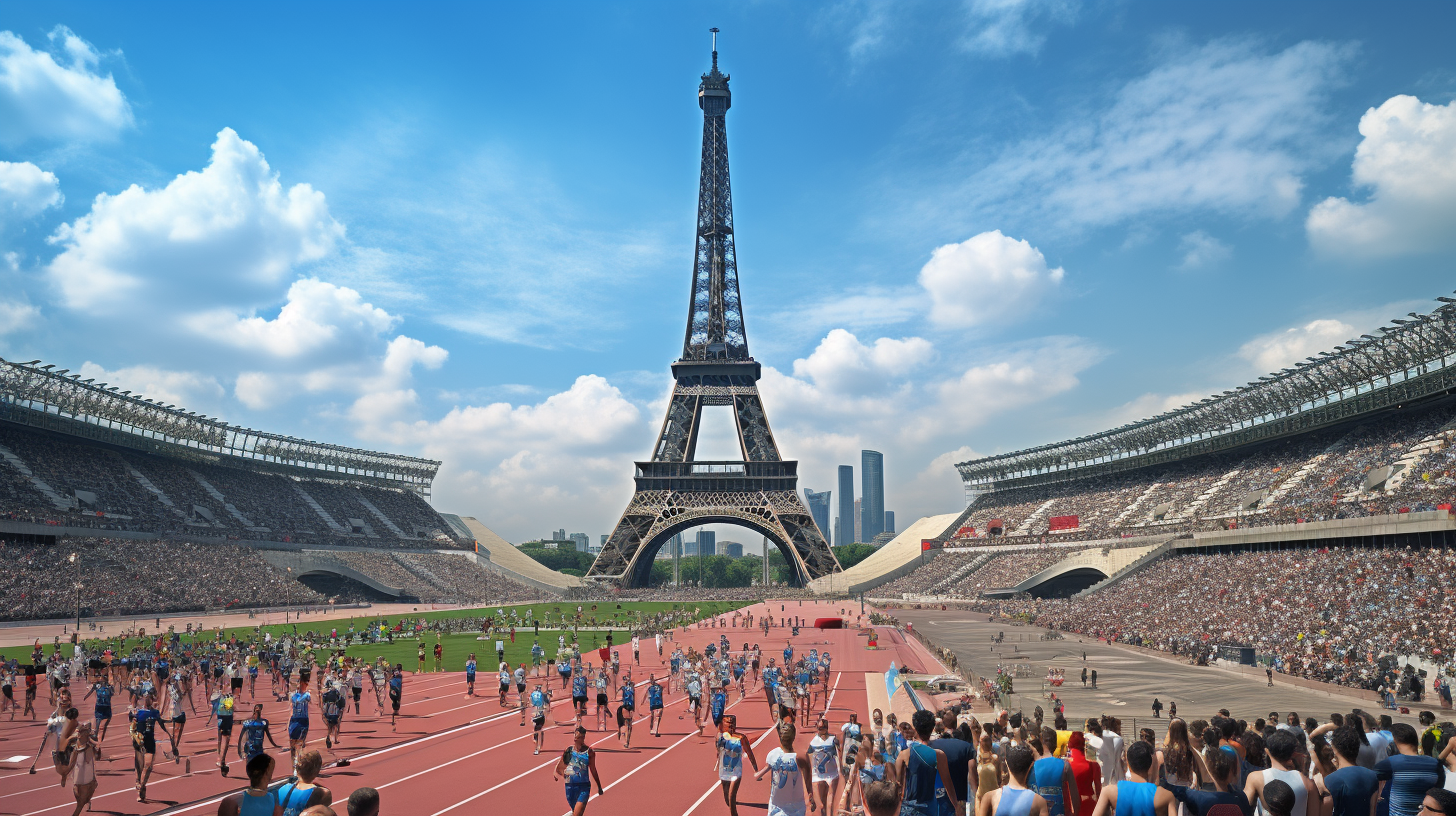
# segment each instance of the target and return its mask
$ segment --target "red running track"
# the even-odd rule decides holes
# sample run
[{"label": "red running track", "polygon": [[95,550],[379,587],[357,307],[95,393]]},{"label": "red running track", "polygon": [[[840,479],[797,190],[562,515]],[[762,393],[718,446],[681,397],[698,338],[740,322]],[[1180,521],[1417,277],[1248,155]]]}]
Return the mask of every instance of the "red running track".
[{"label": "red running track", "polygon": [[[563,785],[550,777],[557,757],[570,742],[570,696],[558,697],[552,713],[562,726],[548,725],[543,753],[534,756],[530,725],[521,726],[517,708],[501,709],[495,696],[465,698],[462,673],[426,674],[407,678],[398,731],[391,731],[387,716],[377,720],[368,690],[359,717],[345,716],[343,745],[336,754],[351,760],[349,767],[328,767],[319,777],[340,804],[355,787],[379,788],[386,815],[433,816],[481,813],[484,806],[517,814],[567,814]],[[689,718],[679,719],[687,702],[681,693],[666,694],[661,738],[647,731],[645,695],[639,691],[639,713],[630,750],[615,739],[612,716],[606,733],[591,731],[587,743],[595,746],[605,794],[592,796],[589,814],[726,814],[727,808],[718,789],[711,727],[701,738]],[[126,814],[164,813],[197,816],[216,812],[218,800],[246,785],[236,755],[231,755],[232,776],[223,778],[214,766],[215,728],[190,715],[183,738],[183,755],[192,758],[192,772],[159,756],[148,789],[149,803],[137,802],[123,707],[119,706],[98,767],[100,784],[91,804],[95,812]],[[767,657],[777,655],[791,641],[797,653],[828,649],[834,658],[829,718],[834,732],[852,710],[867,720],[864,672],[883,671],[891,661],[916,668],[926,663],[926,654],[911,642],[869,652],[857,630],[804,630],[794,639],[776,627],[765,640],[761,631],[730,628],[725,631],[737,650],[745,640],[761,644]],[[65,816],[75,805],[69,789],[62,790],[46,755],[33,776],[26,773],[29,762],[0,764],[0,816]],[[776,744],[769,734],[772,720],[762,689],[751,689],[741,702],[733,690],[728,702],[760,760]],[[0,760],[22,754],[35,757],[48,707],[32,722],[0,720]],[[795,615],[810,620],[847,609],[852,621],[858,610],[846,604],[789,601],[751,607],[754,615]],[[283,745],[279,767],[286,767],[287,704],[273,702],[264,679],[258,686],[275,735]],[[766,807],[768,781],[756,782],[746,774],[738,799],[750,811]],[[666,668],[653,649],[645,649],[633,679],[641,686],[652,672],[665,680]],[[696,628],[677,632],[677,642],[701,647],[716,640],[724,629]],[[495,691],[492,672],[480,673],[477,693]],[[322,725],[317,716],[310,746],[322,749]],[[585,724],[595,728],[594,703]],[[78,683],[72,689],[78,700],[85,689]],[[240,701],[239,711],[249,711],[252,701]],[[90,714],[89,701],[80,707],[84,718]],[[801,749],[811,735],[801,731]]]}]

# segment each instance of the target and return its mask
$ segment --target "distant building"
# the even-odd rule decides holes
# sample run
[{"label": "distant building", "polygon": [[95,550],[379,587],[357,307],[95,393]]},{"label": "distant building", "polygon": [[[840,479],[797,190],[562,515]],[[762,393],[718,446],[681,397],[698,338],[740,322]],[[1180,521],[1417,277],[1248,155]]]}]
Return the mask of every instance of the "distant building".
[{"label": "distant building", "polygon": [[600,539],[600,545],[604,547],[608,540],[609,534],[601,534]]},{"label": "distant building", "polygon": [[862,499],[855,499],[853,505],[853,530],[854,534],[852,542],[863,542],[862,509]]},{"label": "distant building", "polygon": [[550,541],[543,542],[544,549],[553,550],[558,549],[562,542],[557,540]]},{"label": "distant building", "polygon": [[659,550],[655,559],[670,560],[673,558],[674,553],[682,554],[683,543],[681,533],[671,537]]},{"label": "distant building", "polygon": [[697,548],[698,552],[705,556],[716,554],[715,532],[706,530],[699,530],[697,534]]},{"label": "distant building", "polygon": [[831,544],[841,546],[852,542],[845,539],[850,537],[857,525],[858,509],[854,501],[854,478],[853,467],[849,465],[839,465],[838,470],[838,490],[839,496],[837,526],[834,540]]},{"label": "distant building", "polygon": [[743,555],[743,544],[735,541],[725,541],[720,544],[723,554],[733,558],[741,558]]},{"label": "distant building", "polygon": [[885,530],[883,454],[878,451],[863,450],[861,463],[862,495],[860,514],[862,518],[860,536],[858,540],[868,542]]},{"label": "distant building", "polygon": [[806,504],[821,533],[827,536],[830,529],[830,511],[832,495],[832,491],[815,491],[805,488],[804,493]]},{"label": "distant building", "polygon": [[840,529],[841,529],[841,519],[836,516],[833,522],[834,531],[833,532],[833,541],[835,546],[839,546],[839,544],[842,540]]},{"label": "distant building", "polygon": [[565,529],[561,529],[553,532],[551,541],[564,541],[568,540]]},{"label": "distant building", "polygon": [[574,542],[576,551],[584,553],[589,551],[590,537],[584,533],[571,533],[568,538]]},{"label": "distant building", "polygon": [[884,514],[884,532],[894,533],[896,532],[895,519],[895,515],[893,511],[886,510]]}]

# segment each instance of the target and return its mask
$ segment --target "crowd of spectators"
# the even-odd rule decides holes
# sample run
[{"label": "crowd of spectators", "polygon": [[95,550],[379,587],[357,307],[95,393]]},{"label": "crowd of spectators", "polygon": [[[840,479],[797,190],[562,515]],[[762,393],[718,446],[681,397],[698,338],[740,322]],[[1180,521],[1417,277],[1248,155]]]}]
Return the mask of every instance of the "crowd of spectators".
[{"label": "crowd of spectators", "polygon": [[[456,537],[444,519],[418,494],[368,485],[299,480],[281,475],[129,451],[120,452],[27,430],[0,427],[0,446],[17,458],[29,475],[8,458],[0,457],[0,519],[104,530],[126,530],[182,538],[207,537],[394,548],[466,547],[468,542]],[[37,480],[54,492],[48,496],[37,484]]]},{"label": "crowd of spectators", "polygon": [[[983,546],[1022,539],[1067,541],[1109,539],[1170,529],[1185,531],[1317,521],[1432,509],[1456,500],[1456,459],[1451,449],[1453,431],[1442,429],[1456,417],[1456,405],[1447,403],[1413,410],[1388,412],[1361,424],[1307,434],[1235,452],[1217,454],[1119,474],[1091,476],[1055,484],[1002,490],[979,495],[952,533],[956,545]],[[1385,482],[1369,478],[1372,471],[1392,465],[1423,443],[1431,443],[1425,455],[1416,459],[1397,488],[1387,492]],[[1076,530],[1051,531],[1049,521],[1053,516],[1078,516]],[[990,536],[989,522],[1000,520],[1003,533]],[[974,535],[956,536],[964,528],[974,528]]]},{"label": "crowd of spectators", "polygon": [[986,603],[984,609],[1033,621],[1038,625],[1176,653],[1197,661],[1207,660],[1218,645],[1250,646],[1273,660],[1277,670],[1303,677],[1372,689],[1386,680],[1382,656],[1417,657],[1440,664],[1449,661],[1456,635],[1456,551],[1439,548],[1369,549],[1341,548],[1175,555],[1166,557],[1105,590],[1074,600],[1018,600]]},{"label": "crowd of spectators", "polygon": [[874,593],[879,597],[900,597],[905,594],[925,595],[934,593],[938,586],[953,577],[956,572],[969,566],[977,559],[983,558],[986,554],[972,549],[953,550],[947,549],[906,574],[876,588]]},{"label": "crowd of spectators", "polygon": [[0,617],[9,620],[64,618],[76,615],[78,598],[82,614],[89,616],[140,614],[324,603],[324,598],[266,562],[256,551],[246,547],[179,540],[138,540],[115,538],[75,538],[49,545],[0,542],[0,599]]}]

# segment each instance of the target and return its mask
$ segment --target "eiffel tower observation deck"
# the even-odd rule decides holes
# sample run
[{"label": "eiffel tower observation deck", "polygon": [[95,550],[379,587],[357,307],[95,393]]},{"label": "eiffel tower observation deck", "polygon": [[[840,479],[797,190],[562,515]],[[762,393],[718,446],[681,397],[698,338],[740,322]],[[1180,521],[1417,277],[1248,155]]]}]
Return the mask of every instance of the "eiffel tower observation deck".
[{"label": "eiffel tower observation deck", "polygon": [[[705,524],[731,524],[751,529],[774,541],[790,566],[791,580],[796,586],[841,569],[831,549],[797,493],[797,461],[782,459],[757,388],[762,368],[749,353],[738,279],[725,115],[731,107],[730,76],[719,70],[715,28],[711,67],[698,87],[698,103],[704,116],[693,273],[682,356],[672,364],[673,394],[649,461],[636,462],[635,494],[586,577],[627,587],[646,586],[657,551],[676,533]],[[742,460],[700,461],[695,459],[698,434],[705,406],[732,406]]]}]

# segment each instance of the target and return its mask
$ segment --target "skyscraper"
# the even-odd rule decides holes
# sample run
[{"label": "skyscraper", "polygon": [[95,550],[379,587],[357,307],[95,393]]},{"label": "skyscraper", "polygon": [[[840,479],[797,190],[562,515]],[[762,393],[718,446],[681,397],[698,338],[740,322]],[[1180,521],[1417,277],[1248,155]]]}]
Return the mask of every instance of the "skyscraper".
[{"label": "skyscraper", "polygon": [[884,494],[883,455],[879,452],[863,449],[861,464],[862,489],[861,524],[860,542],[868,542],[884,530],[885,517]]},{"label": "skyscraper", "polygon": [[743,555],[743,544],[739,542],[725,541],[723,545],[724,554],[732,558],[741,558]]},{"label": "skyscraper", "polygon": [[700,530],[697,534],[696,553],[706,556],[716,554],[716,549],[715,532],[707,530]]},{"label": "skyscraper", "polygon": [[863,537],[863,533],[862,518],[863,520],[862,506],[863,498],[858,498],[854,500],[853,509],[853,542],[866,543]]},{"label": "skyscraper", "polygon": [[839,511],[838,515],[839,525],[833,545],[842,545],[851,543],[856,524],[856,518],[854,496],[853,467],[849,465],[839,465],[838,472]]},{"label": "skyscraper", "polygon": [[886,510],[884,514],[884,531],[887,532],[892,533],[896,532],[894,511],[890,511]]},{"label": "skyscraper", "polygon": [[588,552],[589,536],[584,533],[572,533],[568,537],[575,545],[576,552]]},{"label": "skyscraper", "polygon": [[832,491],[815,491],[805,488],[804,493],[805,499],[811,515],[819,527],[821,533],[827,536],[830,530],[830,510],[832,495]]}]

